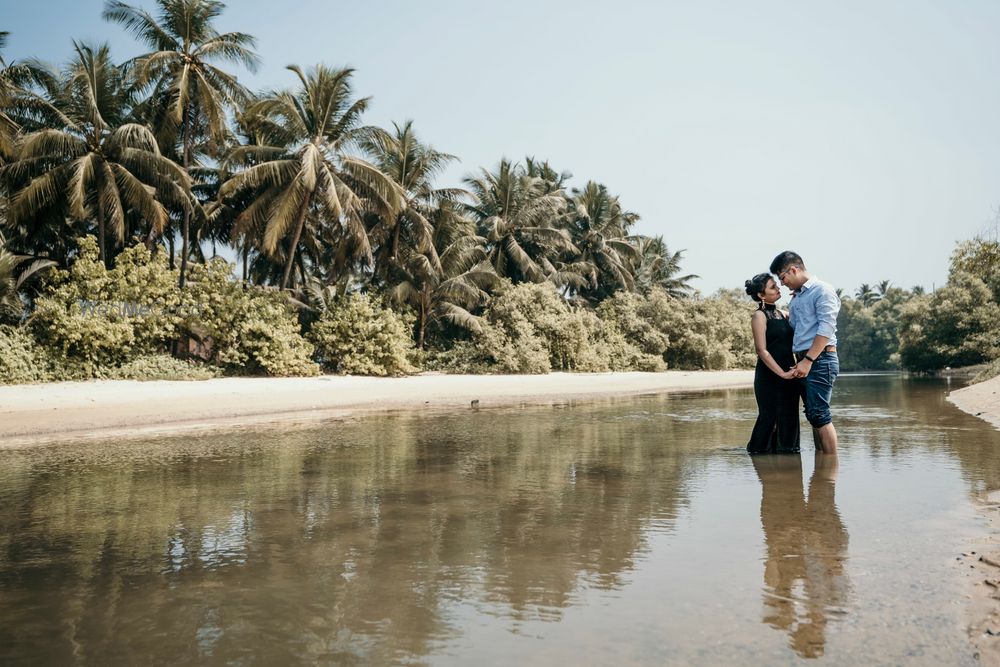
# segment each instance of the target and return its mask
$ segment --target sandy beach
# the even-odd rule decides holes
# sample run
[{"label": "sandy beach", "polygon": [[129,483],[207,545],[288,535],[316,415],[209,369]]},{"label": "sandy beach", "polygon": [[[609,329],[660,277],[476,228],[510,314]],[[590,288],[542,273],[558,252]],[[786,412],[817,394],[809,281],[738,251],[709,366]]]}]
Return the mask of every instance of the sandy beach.
[{"label": "sandy beach", "polygon": [[[1000,523],[1000,490],[988,494],[982,510],[990,527],[989,533],[962,554],[955,562],[972,582],[968,611],[970,639],[977,652],[976,658],[984,664],[1000,664],[1000,643],[996,640],[1000,634],[1000,531],[996,528]],[[961,409],[990,423],[1000,430],[1000,376],[950,393],[947,399]]]},{"label": "sandy beach", "polygon": [[973,385],[951,392],[947,399],[959,408],[988,422],[1000,429],[1000,376],[990,380]]},{"label": "sandy beach", "polygon": [[464,409],[563,402],[569,400],[608,398],[648,393],[697,391],[752,386],[753,371],[670,371],[661,373],[558,373],[534,376],[485,375],[479,376],[429,374],[398,378],[324,376],[313,378],[223,378],[204,381],[98,381],[6,386],[0,387],[0,447],[11,448],[54,441],[114,437],[140,437],[281,423],[299,423],[388,411]]}]

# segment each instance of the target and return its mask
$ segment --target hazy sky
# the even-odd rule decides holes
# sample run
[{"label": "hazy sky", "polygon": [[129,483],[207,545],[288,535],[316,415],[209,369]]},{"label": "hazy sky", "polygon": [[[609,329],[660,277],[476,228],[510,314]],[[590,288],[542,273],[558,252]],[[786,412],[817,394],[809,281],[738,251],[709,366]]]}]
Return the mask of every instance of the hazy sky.
[{"label": "hazy sky", "polygon": [[[257,74],[242,77],[252,89],[282,87],[292,83],[287,63],[355,66],[355,90],[374,98],[367,122],[383,125],[411,118],[421,139],[462,158],[441,183],[457,184],[465,173],[510,157],[536,156],[574,174],[573,185],[599,179],[642,217],[637,232],[664,235],[671,248],[686,249],[685,270],[702,275],[698,288],[739,287],[783,249],[798,250],[815,273],[842,288],[887,278],[902,286],[943,284],[953,243],[981,231],[994,218],[1000,194],[1000,3],[987,1],[766,1],[559,2],[507,0],[503,3],[441,0],[364,2],[231,0],[219,28],[254,33],[264,65]],[[102,0],[0,0],[0,29],[12,32],[7,59],[35,56],[61,64],[69,55],[72,39],[107,40],[122,60],[140,49],[120,27],[101,22]],[[134,2],[152,10],[152,0]]]}]

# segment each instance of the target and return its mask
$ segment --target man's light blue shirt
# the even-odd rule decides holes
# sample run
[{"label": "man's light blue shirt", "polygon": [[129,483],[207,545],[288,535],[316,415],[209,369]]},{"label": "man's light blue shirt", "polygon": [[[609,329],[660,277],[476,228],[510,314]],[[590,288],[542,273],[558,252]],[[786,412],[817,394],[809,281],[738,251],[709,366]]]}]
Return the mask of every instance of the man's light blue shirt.
[{"label": "man's light blue shirt", "polygon": [[837,345],[836,335],[837,319],[841,303],[834,289],[828,284],[812,276],[799,290],[795,292],[789,306],[789,321],[794,330],[792,350],[797,354],[808,351],[817,335],[827,336],[829,345]]}]

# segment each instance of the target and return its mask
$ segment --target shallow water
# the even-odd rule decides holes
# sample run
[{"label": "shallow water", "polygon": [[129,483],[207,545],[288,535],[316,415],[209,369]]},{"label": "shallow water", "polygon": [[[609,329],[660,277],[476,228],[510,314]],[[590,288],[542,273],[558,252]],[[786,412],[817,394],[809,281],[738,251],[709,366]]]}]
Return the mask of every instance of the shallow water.
[{"label": "shallow water", "polygon": [[1000,433],[945,403],[945,382],[857,375],[838,381],[835,410],[842,444],[838,470],[807,452],[800,457],[748,457],[743,450],[756,413],[751,390],[423,416],[405,415],[329,423],[320,428],[124,442],[78,444],[0,452],[0,663],[338,663],[537,664],[792,663],[817,658],[836,664],[975,664],[964,632],[966,581],[954,558],[987,529],[975,506],[989,490],[1000,489]]}]

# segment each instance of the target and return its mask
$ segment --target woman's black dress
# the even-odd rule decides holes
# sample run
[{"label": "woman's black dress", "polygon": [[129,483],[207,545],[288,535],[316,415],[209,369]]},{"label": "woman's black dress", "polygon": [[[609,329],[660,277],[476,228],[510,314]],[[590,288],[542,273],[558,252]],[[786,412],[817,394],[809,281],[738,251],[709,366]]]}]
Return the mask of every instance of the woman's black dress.
[{"label": "woman's black dress", "polygon": [[[754,389],[758,410],[758,416],[747,449],[751,453],[793,453],[799,451],[799,380],[783,380],[758,359],[755,371]],[[793,330],[781,311],[774,306],[765,304],[762,309],[766,319],[766,348],[781,368],[790,368],[795,364],[792,350]]]}]

